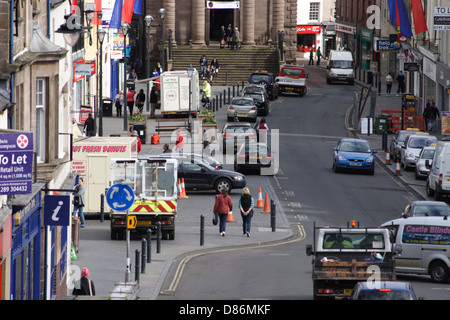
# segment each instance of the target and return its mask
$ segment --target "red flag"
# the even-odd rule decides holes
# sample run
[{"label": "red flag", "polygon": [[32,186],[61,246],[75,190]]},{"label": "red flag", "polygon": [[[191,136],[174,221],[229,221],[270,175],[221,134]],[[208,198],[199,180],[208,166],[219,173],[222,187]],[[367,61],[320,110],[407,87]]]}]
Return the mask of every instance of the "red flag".
[{"label": "red flag", "polygon": [[415,31],[416,34],[424,32],[428,30],[425,18],[421,0],[411,0],[411,4],[414,23]]},{"label": "red flag", "polygon": [[98,15],[101,14],[102,14],[102,0],[95,0],[95,7],[94,18],[92,22],[93,25],[102,25],[102,18],[98,18]]},{"label": "red flag", "polygon": [[127,23],[130,24],[132,19],[133,12],[134,6],[134,0],[124,0],[122,12],[122,21]]}]

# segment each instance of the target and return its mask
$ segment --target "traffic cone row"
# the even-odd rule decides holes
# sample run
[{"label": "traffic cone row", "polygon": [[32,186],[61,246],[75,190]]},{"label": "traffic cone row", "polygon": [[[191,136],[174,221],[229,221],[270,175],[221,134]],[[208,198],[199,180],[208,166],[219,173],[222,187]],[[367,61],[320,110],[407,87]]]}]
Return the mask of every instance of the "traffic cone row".
[{"label": "traffic cone row", "polygon": [[386,160],[385,164],[388,165],[392,164],[390,162],[390,155],[389,148],[386,152]]},{"label": "traffic cone row", "polygon": [[261,213],[269,213],[271,212],[270,208],[269,197],[268,199],[268,194],[266,191],[265,195],[265,199],[264,208]]},{"label": "traffic cone row", "polygon": [[397,160],[396,165],[396,173],[394,174],[398,175],[401,175],[400,163],[399,160]]},{"label": "traffic cone row", "polygon": [[185,187],[184,178],[182,178],[180,183],[180,179],[178,179],[178,185],[179,193],[179,197],[178,197],[179,199],[184,198],[188,198],[188,196],[186,194]]}]

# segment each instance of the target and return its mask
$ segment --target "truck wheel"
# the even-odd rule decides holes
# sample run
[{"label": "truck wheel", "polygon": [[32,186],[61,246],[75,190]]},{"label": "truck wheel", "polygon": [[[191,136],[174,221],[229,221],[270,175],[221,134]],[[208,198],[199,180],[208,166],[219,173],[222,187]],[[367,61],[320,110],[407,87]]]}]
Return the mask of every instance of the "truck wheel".
[{"label": "truck wheel", "polygon": [[426,192],[428,196],[433,196],[434,194],[434,190],[431,189],[429,185],[429,181],[427,179],[426,186]]},{"label": "truck wheel", "polygon": [[442,199],[442,193],[438,191],[437,185],[434,191],[434,197],[436,201],[441,201]]},{"label": "truck wheel", "polygon": [[170,230],[172,231],[168,231],[168,234],[169,240],[174,240],[175,238],[175,230]]},{"label": "truck wheel", "polygon": [[445,283],[449,281],[449,269],[445,263],[441,261],[436,261],[431,263],[429,270],[430,275],[433,281],[440,283]]},{"label": "truck wheel", "polygon": [[230,181],[224,178],[222,178],[217,181],[215,185],[215,189],[218,194],[225,188],[227,188],[229,193],[231,190],[231,185]]},{"label": "truck wheel", "polygon": [[118,240],[118,231],[116,230],[111,230],[111,240]]}]

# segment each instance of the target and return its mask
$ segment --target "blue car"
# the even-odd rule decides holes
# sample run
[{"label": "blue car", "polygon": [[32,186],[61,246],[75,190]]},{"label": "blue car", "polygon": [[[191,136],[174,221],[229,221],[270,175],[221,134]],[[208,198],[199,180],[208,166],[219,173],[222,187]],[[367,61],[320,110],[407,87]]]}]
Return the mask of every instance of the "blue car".
[{"label": "blue car", "polygon": [[345,170],[343,169],[362,170],[366,171],[370,174],[374,175],[375,163],[374,154],[376,151],[371,148],[369,142],[365,140],[349,138],[345,138],[340,140],[335,148],[333,148],[334,154],[333,171],[338,172]]},{"label": "blue car", "polygon": [[401,281],[381,281],[373,283],[371,282],[358,282],[354,288],[352,294],[351,299],[354,300],[421,300],[424,298],[417,297],[410,283]]}]

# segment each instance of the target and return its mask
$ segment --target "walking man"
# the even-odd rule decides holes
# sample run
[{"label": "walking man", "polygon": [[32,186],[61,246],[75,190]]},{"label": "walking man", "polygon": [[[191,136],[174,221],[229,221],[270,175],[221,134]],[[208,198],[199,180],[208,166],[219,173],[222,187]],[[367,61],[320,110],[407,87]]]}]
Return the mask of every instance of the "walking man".
[{"label": "walking man", "polygon": [[314,62],[313,57],[314,59],[313,47],[311,47],[310,50],[309,61],[308,65],[314,65]]},{"label": "walking man", "polygon": [[321,56],[322,56],[320,48],[320,45],[317,49],[316,53],[317,59],[317,65],[320,65]]},{"label": "walking man", "polygon": [[397,96],[399,96],[400,91],[403,94],[405,91],[405,77],[402,71],[400,71],[397,77],[398,86],[397,91]]}]

